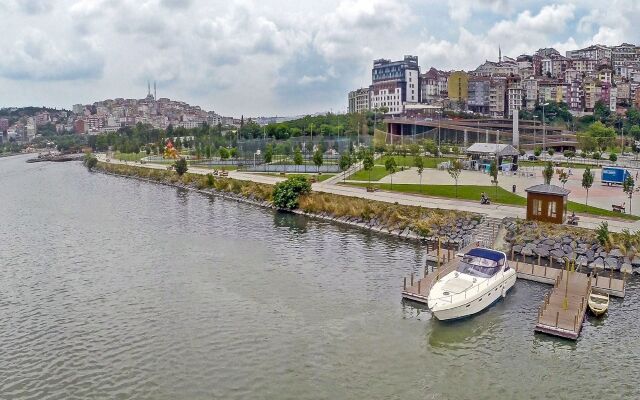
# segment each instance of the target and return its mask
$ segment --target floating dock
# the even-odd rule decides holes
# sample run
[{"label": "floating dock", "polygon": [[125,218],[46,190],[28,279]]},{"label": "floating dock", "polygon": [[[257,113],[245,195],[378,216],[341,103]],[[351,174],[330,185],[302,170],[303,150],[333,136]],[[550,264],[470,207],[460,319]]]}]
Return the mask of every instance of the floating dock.
[{"label": "floating dock", "polygon": [[[510,266],[516,270],[518,278],[541,283],[555,285],[550,293],[545,296],[545,300],[538,313],[535,331],[570,339],[576,340],[579,336],[586,313],[587,301],[592,290],[605,293],[615,297],[625,297],[625,280],[613,278],[613,274],[610,270],[607,276],[594,276],[579,272],[540,265],[540,257],[537,265],[515,260],[510,261]],[[450,250],[437,250],[429,253],[429,259],[436,259],[437,268],[430,274],[425,266],[423,276],[404,278],[402,298],[421,303],[426,305],[430,289],[439,279],[457,268],[456,253],[467,253],[472,248],[480,246],[480,242],[475,242],[457,252]]]}]

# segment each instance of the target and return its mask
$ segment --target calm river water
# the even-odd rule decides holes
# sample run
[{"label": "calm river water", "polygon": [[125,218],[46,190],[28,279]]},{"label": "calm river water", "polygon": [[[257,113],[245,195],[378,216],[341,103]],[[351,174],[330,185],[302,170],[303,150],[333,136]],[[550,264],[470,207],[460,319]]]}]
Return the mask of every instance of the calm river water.
[{"label": "calm river water", "polygon": [[428,311],[400,301],[402,278],[423,265],[423,249],[418,245],[380,235],[158,185],[87,172],[79,163],[26,164],[24,157],[0,158],[0,399],[85,399],[92,398],[179,399],[624,399],[640,398],[640,284],[632,280],[625,301],[615,300],[606,319],[586,321],[581,339],[574,343],[533,334],[536,311],[549,287],[520,281],[507,299],[472,319],[446,324],[433,320]]}]

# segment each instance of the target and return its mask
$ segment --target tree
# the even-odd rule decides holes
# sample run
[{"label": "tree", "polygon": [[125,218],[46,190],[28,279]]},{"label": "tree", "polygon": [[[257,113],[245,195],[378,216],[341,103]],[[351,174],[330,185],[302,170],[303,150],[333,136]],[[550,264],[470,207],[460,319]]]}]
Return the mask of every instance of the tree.
[{"label": "tree", "polygon": [[225,147],[220,147],[219,150],[219,154],[221,159],[224,160],[228,159],[230,154],[227,148]]},{"label": "tree", "polygon": [[629,206],[629,214],[631,214],[631,205],[634,188],[635,183],[633,178],[630,173],[625,179],[623,183],[623,191],[628,195],[630,203]]},{"label": "tree", "polygon": [[313,157],[313,161],[317,168],[317,171],[319,174],[319,170],[323,163],[323,154],[321,149],[318,149],[314,152]]},{"label": "tree", "polygon": [[229,154],[231,158],[237,159],[238,155],[238,151],[236,147],[230,149]]},{"label": "tree", "polygon": [[419,175],[419,179],[420,179],[419,185],[421,189],[422,183],[422,176],[424,169],[424,161],[422,157],[418,155],[416,155],[414,159],[414,167],[416,167]]},{"label": "tree", "polygon": [[458,185],[458,180],[460,175],[462,171],[462,164],[460,160],[456,159],[449,163],[449,166],[447,170],[448,174],[454,179],[455,183],[455,189],[456,197],[457,199],[458,189],[457,191]]},{"label": "tree", "polygon": [[342,172],[343,170],[343,181],[346,180],[346,172],[349,168],[351,165],[351,161],[352,159],[350,154],[344,151],[340,158],[339,165]]},{"label": "tree", "polygon": [[173,165],[176,172],[179,176],[181,176],[185,173],[187,172],[188,168],[187,163],[185,158],[182,157],[175,161]]},{"label": "tree", "polygon": [[615,163],[616,162],[618,158],[617,154],[612,152],[612,153],[609,154],[609,160],[613,163]]},{"label": "tree", "polygon": [[535,150],[534,148],[534,154],[537,158],[538,157],[541,155],[542,150],[540,148],[536,148]]},{"label": "tree", "polygon": [[492,182],[495,186],[495,195],[497,201],[498,192],[497,187],[498,189],[498,172],[497,159],[496,161],[495,159],[491,161],[490,166],[489,173],[492,178]]},{"label": "tree", "polygon": [[299,147],[295,149],[294,154],[293,160],[295,165],[296,165],[296,171],[300,170],[299,169],[299,165],[302,165],[303,163],[303,158],[302,153]]},{"label": "tree", "polygon": [[363,167],[367,172],[368,170],[368,179],[369,183],[368,185],[370,188],[371,184],[371,170],[373,169],[374,165],[374,160],[373,155],[367,152],[364,156],[362,163],[363,163]]},{"label": "tree", "polygon": [[568,180],[568,173],[564,171],[562,171],[559,175],[559,179],[563,186],[564,189],[566,183]]},{"label": "tree", "polygon": [[209,145],[208,144],[205,148],[205,156],[207,159],[211,158],[211,146]]},{"label": "tree", "polygon": [[542,172],[545,184],[550,184],[554,173],[553,165],[549,160]]},{"label": "tree", "polygon": [[588,204],[588,195],[590,187],[593,185],[594,179],[594,175],[591,171],[589,167],[587,167],[584,172],[583,174],[582,181],[582,187],[585,188],[586,192],[586,199],[585,204]]},{"label": "tree", "polygon": [[552,157],[555,153],[555,150],[552,148],[551,148],[547,150],[548,155]]},{"label": "tree", "polygon": [[385,161],[385,168],[387,172],[389,172],[391,180],[391,190],[393,190],[393,175],[396,171],[397,163],[396,165],[395,157],[387,157]]},{"label": "tree", "polygon": [[[589,147],[594,145],[602,151],[604,151],[614,143],[616,136],[615,128],[608,127],[600,121],[596,121],[590,125],[582,134],[578,135],[578,139],[581,145],[584,150],[596,150]],[[589,138],[588,143],[584,143],[584,134]]]},{"label": "tree", "polygon": [[294,177],[290,177],[286,180],[276,184],[273,191],[273,202],[276,207],[287,209],[294,209],[298,207],[300,196],[311,192],[311,185],[305,176],[296,176]]},{"label": "tree", "polygon": [[83,163],[86,167],[88,171],[92,171],[95,166],[96,166],[98,161],[96,157],[91,153],[87,152],[84,157],[83,162]]}]

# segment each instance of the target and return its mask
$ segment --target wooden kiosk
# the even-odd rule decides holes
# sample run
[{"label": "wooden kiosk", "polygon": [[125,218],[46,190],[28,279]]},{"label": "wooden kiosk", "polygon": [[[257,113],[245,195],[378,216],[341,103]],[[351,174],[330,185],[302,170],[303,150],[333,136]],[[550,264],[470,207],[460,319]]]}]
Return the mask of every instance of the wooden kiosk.
[{"label": "wooden kiosk", "polygon": [[526,189],[527,195],[527,220],[535,220],[560,224],[565,222],[567,215],[567,209],[568,197],[570,190],[555,185],[545,184],[539,184]]}]

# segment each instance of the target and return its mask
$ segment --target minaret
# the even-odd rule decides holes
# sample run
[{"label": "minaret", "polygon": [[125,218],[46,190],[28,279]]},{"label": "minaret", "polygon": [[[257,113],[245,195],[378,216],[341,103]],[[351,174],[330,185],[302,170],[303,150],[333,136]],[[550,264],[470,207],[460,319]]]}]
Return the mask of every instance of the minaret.
[{"label": "minaret", "polygon": [[154,100],[157,100],[157,93],[156,82],[154,79]]},{"label": "minaret", "polygon": [[150,96],[150,82],[148,79],[148,96]]},{"label": "minaret", "polygon": [[502,60],[501,50],[501,46],[499,44],[499,57],[498,62],[501,62]]}]

